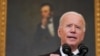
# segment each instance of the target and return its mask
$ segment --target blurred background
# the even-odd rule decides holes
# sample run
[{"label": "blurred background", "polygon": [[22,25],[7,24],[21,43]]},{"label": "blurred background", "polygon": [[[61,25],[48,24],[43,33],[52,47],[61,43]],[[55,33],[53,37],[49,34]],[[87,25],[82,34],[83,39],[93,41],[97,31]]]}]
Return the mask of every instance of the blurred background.
[{"label": "blurred background", "polygon": [[54,39],[55,43],[53,42],[52,44],[44,45],[44,46],[48,48],[42,48],[42,45],[36,45],[37,43],[38,42],[34,43],[36,41],[41,41],[39,40],[35,40],[34,34],[35,34],[37,27],[37,26],[41,20],[40,11],[40,5],[44,3],[50,3],[53,7],[54,8],[53,12],[54,12],[53,16],[57,17],[56,22],[57,20],[57,25],[59,20],[59,19],[62,14],[68,11],[75,11],[81,13],[85,18],[87,24],[86,29],[87,27],[86,32],[86,34],[84,42],[88,47],[89,48],[89,52],[87,56],[95,56],[95,39],[94,32],[95,34],[94,27],[94,0],[8,0],[8,1],[7,5],[8,3],[7,16],[7,36],[6,41],[7,39],[6,44],[6,55],[9,56],[36,56],[44,54],[55,51],[55,50],[59,48],[60,42],[58,37],[57,41],[55,40]]}]

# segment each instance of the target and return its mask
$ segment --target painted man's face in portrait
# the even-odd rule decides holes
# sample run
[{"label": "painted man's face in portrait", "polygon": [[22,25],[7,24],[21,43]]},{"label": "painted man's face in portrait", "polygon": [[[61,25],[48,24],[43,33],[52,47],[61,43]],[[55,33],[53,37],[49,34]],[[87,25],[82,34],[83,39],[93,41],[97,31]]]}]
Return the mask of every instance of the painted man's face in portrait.
[{"label": "painted man's face in portrait", "polygon": [[50,17],[50,12],[51,14],[50,7],[47,5],[46,5],[42,7],[41,10],[41,15],[43,18],[47,18]]}]

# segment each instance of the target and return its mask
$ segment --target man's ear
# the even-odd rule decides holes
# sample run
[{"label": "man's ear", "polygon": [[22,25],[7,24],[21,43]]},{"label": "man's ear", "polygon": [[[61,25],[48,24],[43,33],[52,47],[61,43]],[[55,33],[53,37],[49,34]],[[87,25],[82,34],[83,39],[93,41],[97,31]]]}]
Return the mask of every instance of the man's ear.
[{"label": "man's ear", "polygon": [[58,28],[58,36],[61,37],[61,28]]}]

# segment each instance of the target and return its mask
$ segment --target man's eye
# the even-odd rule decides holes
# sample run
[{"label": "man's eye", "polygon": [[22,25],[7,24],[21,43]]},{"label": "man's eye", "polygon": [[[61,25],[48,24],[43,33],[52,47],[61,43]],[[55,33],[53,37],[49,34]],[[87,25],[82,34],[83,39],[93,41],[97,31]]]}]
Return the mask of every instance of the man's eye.
[{"label": "man's eye", "polygon": [[81,27],[77,26],[76,27],[76,28],[81,29]]},{"label": "man's eye", "polygon": [[66,27],[71,27],[71,25],[66,25]]}]

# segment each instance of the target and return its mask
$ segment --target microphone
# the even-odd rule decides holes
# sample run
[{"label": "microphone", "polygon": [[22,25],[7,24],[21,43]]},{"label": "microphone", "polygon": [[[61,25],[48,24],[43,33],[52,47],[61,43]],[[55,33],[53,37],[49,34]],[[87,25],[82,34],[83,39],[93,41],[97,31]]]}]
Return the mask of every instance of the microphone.
[{"label": "microphone", "polygon": [[64,43],[62,51],[69,56],[72,56],[72,54],[70,46],[69,47],[66,43],[65,45]]},{"label": "microphone", "polygon": [[86,55],[88,52],[88,48],[86,46],[80,45],[79,50],[80,53],[77,55],[82,56],[86,56]]},{"label": "microphone", "polygon": [[86,56],[86,55],[88,52],[88,48],[84,45],[81,44],[81,46],[80,44],[78,48],[79,52],[77,55],[73,55],[71,50],[70,46],[69,46],[66,44],[65,44],[61,47],[64,47],[62,49],[63,53],[67,54],[69,56]]}]

